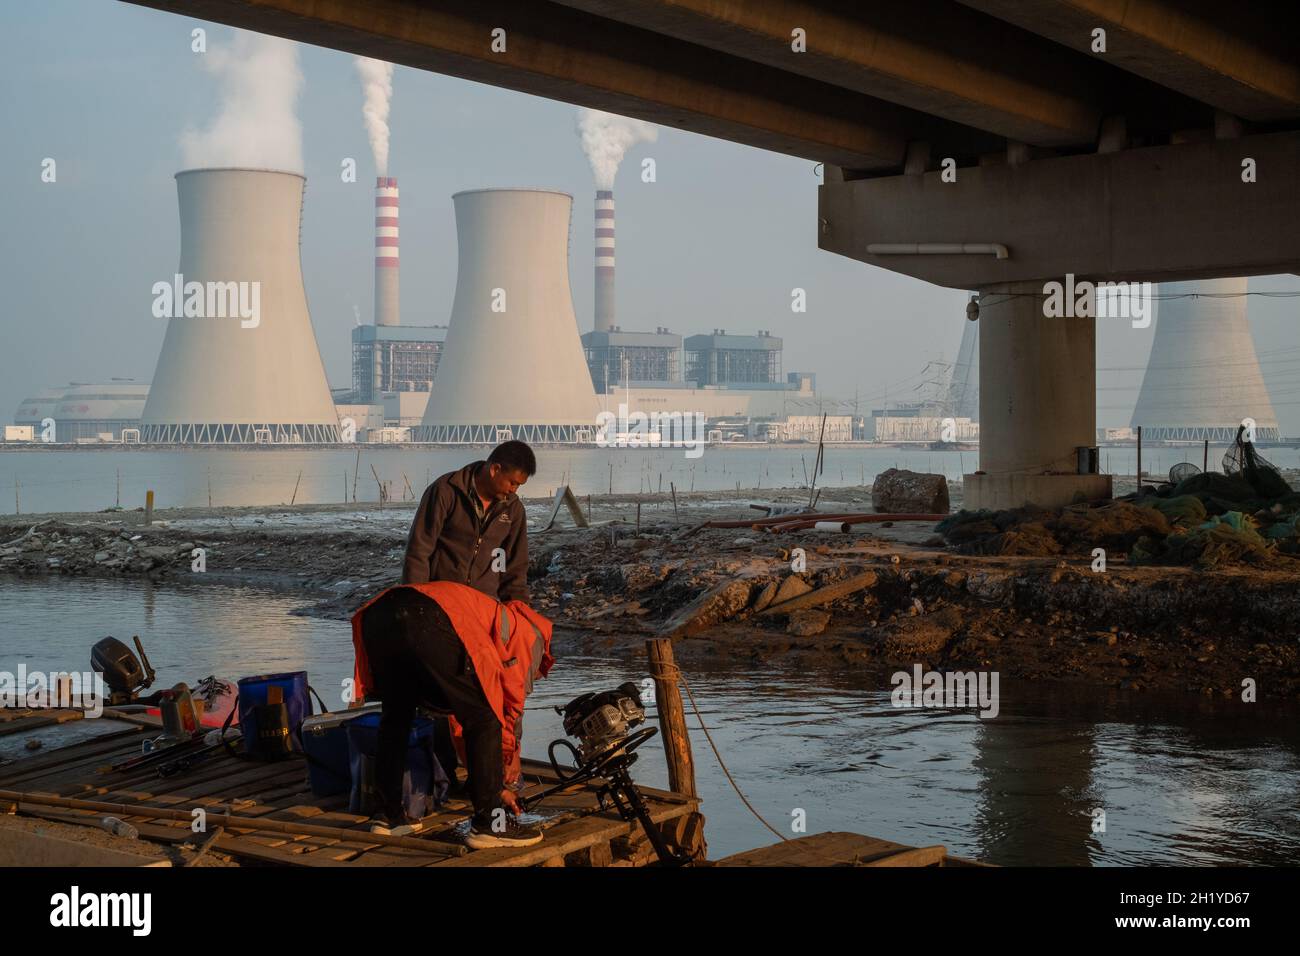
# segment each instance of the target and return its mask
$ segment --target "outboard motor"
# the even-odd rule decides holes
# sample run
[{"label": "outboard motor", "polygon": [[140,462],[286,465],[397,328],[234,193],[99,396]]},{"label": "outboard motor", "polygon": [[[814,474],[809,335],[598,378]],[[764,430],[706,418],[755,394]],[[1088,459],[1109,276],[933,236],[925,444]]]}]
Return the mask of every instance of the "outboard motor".
[{"label": "outboard motor", "polygon": [[[681,866],[691,864],[691,858],[669,846],[651,818],[648,806],[628,772],[637,759],[635,750],[657,733],[657,728],[650,726],[635,729],[645,721],[645,710],[636,684],[627,682],[613,690],[580,695],[555,711],[562,716],[564,731],[578,742],[576,747],[566,739],[553,740],[548,749],[551,765],[560,782],[520,801],[524,808],[532,807],[579,782],[596,781],[598,808],[603,810],[609,802],[623,819],[641,824],[662,865]],[[575,763],[571,766],[562,765],[557,755],[558,750],[566,750]]]},{"label": "outboard motor", "polygon": [[105,683],[110,691],[109,705],[119,705],[137,702],[139,692],[150,687],[155,678],[155,673],[144,651],[138,635],[133,638],[139,657],[134,654],[124,643],[110,636],[98,641],[92,649],[91,660],[92,669],[102,674]]}]

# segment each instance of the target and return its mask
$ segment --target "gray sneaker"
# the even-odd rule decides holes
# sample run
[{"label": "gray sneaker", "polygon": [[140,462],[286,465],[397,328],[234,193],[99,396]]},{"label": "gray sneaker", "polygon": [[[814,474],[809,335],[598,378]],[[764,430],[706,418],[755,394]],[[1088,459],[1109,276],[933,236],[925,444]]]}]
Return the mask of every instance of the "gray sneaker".
[{"label": "gray sneaker", "polygon": [[534,845],[542,841],[544,835],[540,829],[521,824],[507,814],[503,827],[500,823],[495,829],[490,823],[481,824],[478,820],[473,821],[465,842],[473,849],[481,849],[503,847],[522,847]]}]

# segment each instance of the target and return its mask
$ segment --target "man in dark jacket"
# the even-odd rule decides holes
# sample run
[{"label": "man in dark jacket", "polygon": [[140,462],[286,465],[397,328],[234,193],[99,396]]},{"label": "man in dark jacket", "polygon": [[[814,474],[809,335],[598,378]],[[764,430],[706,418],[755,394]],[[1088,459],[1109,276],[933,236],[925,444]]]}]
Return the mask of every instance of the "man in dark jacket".
[{"label": "man in dark jacket", "polygon": [[528,553],[525,509],[515,493],[536,471],[535,455],[526,443],[512,439],[494,448],[486,461],[478,461],[438,478],[425,492],[410,529],[401,583],[414,584],[443,580],[466,584],[505,603],[515,598],[528,603]]},{"label": "man in dark jacket", "polygon": [[[402,576],[402,584],[421,584],[433,581],[452,581],[470,586],[504,603],[516,599],[529,602],[526,512],[515,492],[536,472],[536,456],[526,443],[512,439],[495,447],[485,461],[477,461],[438,478],[424,493],[409,533]],[[458,761],[445,718],[438,721],[435,748],[440,762],[457,788],[455,771]],[[518,785],[517,760],[506,784]],[[522,739],[522,718],[514,729],[517,739]]]}]

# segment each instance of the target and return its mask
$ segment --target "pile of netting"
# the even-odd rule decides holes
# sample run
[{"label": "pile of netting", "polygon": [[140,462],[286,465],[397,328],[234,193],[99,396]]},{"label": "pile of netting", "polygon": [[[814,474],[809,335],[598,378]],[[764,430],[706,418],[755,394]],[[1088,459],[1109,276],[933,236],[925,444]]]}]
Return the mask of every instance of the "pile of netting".
[{"label": "pile of netting", "polygon": [[1171,474],[1171,480],[1158,486],[1147,485],[1134,495],[1099,503],[1082,502],[1059,509],[1022,508],[1004,511],[962,511],[941,521],[935,530],[963,554],[1042,556],[1091,554],[1094,548],[1104,548],[1108,555],[1127,554],[1132,563],[1194,566],[1202,569],[1237,564],[1260,566],[1295,565],[1290,555],[1300,556],[1300,494],[1293,491],[1278,469],[1261,456],[1241,430],[1223,461],[1224,473]]}]

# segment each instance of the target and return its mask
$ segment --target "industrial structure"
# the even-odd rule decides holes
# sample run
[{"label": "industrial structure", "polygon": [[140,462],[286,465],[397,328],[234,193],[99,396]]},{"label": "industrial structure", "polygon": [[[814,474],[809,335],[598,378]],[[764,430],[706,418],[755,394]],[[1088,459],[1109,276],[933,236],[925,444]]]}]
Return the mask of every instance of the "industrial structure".
[{"label": "industrial structure", "polygon": [[492,443],[508,437],[533,442],[583,442],[593,440],[599,408],[579,338],[569,285],[568,248],[572,196],[551,189],[475,189],[454,194],[459,256],[456,288],[445,345],[446,358],[435,378],[424,419],[414,436],[417,441],[452,443]]},{"label": "industrial structure", "polygon": [[615,329],[616,308],[615,297],[615,220],[613,190],[598,190],[596,195],[595,210],[594,322],[594,332],[609,332]]},{"label": "industrial structure", "polygon": [[42,389],[38,396],[25,398],[14,415],[14,425],[32,429],[32,440],[43,440],[61,443],[94,443],[139,440],[140,419],[149,391],[149,385],[126,379],[116,379],[103,383],[70,383],[67,387]]},{"label": "industrial structure", "polygon": [[1245,419],[1253,421],[1255,441],[1266,442],[1280,440],[1278,424],[1258,363],[1247,316],[1247,281],[1244,277],[1161,284],[1152,349],[1130,425],[1142,428],[1143,440],[1232,442]]},{"label": "industrial structure", "polygon": [[[1043,285],[1070,274],[1093,281],[1166,281],[1300,272],[1300,178],[1286,172],[1300,168],[1300,59],[1272,4],[1220,4],[1111,0],[940,0],[850,5],[790,0],[776,16],[765,5],[687,0],[504,0],[491,4],[374,0],[362,6],[299,0],[134,0],[139,3],[655,122],[825,163],[817,209],[808,213],[819,248],[946,287],[979,291],[981,448],[978,471],[963,478],[966,507],[1053,506],[1112,493],[1109,476],[1079,472],[1080,448],[1095,443],[1095,318],[1079,316],[1043,321]],[[512,37],[509,56],[496,53],[482,38],[503,27]],[[790,55],[792,24],[813,39],[805,52]]]},{"label": "industrial structure", "polygon": [[949,384],[944,403],[946,413],[957,418],[965,418],[975,422],[979,422],[979,322],[969,321],[963,324],[962,336],[956,360],[952,368]]},{"label": "industrial structure", "polygon": [[375,211],[374,320],[376,326],[400,326],[399,289],[399,191],[396,177],[378,177],[376,182]]},{"label": "industrial structure", "polygon": [[584,334],[581,338],[593,386],[599,394],[621,385],[675,384],[682,384],[682,336],[671,332],[665,327],[657,327],[654,332],[625,332],[616,325],[606,330],[599,329]]},{"label": "industrial structure", "polygon": [[178,281],[208,289],[206,303],[213,303],[212,291],[242,284],[256,292],[257,316],[175,314],[168,322],[153,381],[142,416],[142,440],[151,443],[256,443],[338,442],[338,421],[309,315],[300,264],[300,227],[305,178],[297,173],[243,168],[192,169],[176,174],[181,224],[181,248]]},{"label": "industrial structure", "polygon": [[447,333],[447,326],[393,326],[376,324],[355,326],[352,331],[352,390],[356,401],[367,403],[381,402],[384,393],[403,392],[429,393],[442,356]]},{"label": "industrial structure", "polygon": [[711,335],[696,335],[687,337],[684,343],[686,354],[685,379],[698,387],[715,386],[785,388],[781,375],[782,340],[761,329],[755,336],[739,335],[728,335],[724,329],[715,329]]}]

